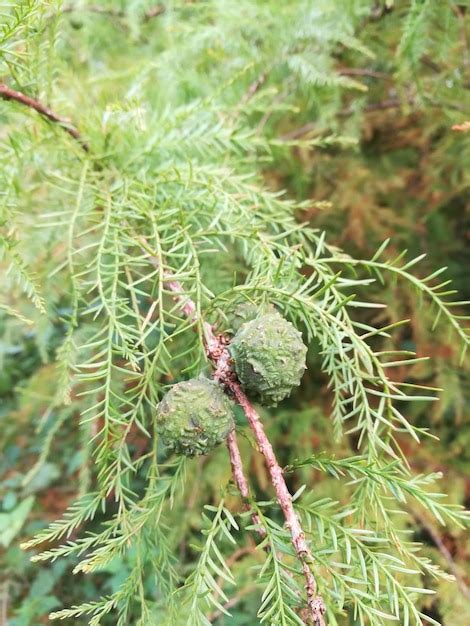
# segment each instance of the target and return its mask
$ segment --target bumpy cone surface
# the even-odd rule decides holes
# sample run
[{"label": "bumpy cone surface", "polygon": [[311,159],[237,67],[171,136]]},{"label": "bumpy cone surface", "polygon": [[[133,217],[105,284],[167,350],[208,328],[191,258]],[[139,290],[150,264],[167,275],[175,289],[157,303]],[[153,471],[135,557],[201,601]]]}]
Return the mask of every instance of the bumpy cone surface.
[{"label": "bumpy cone surface", "polygon": [[273,305],[268,304],[261,307],[251,302],[245,302],[236,306],[232,312],[228,317],[231,329],[235,333],[238,331],[244,323],[254,320],[264,314],[277,312]]},{"label": "bumpy cone surface", "polygon": [[226,396],[219,384],[211,380],[203,378],[199,378],[175,384],[159,404],[157,414],[157,429],[165,444],[177,453],[192,456],[206,454],[223,441],[234,428],[233,402]]},{"label": "bumpy cone surface", "polygon": [[230,344],[229,349],[233,359],[236,373],[246,392],[266,405],[274,405],[291,394],[293,387],[299,385],[306,366],[306,356],[307,348],[303,343],[301,333],[289,322],[276,312],[263,315],[242,325]]}]

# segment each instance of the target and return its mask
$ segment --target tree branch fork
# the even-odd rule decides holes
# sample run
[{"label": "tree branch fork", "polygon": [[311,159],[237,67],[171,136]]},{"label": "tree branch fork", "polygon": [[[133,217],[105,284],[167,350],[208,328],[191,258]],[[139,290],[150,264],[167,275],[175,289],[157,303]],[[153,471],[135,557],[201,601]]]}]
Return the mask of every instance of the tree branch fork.
[{"label": "tree branch fork", "polygon": [[[174,299],[179,305],[182,312],[191,320],[202,324],[206,354],[215,367],[213,375],[214,380],[218,381],[242,408],[255,437],[259,451],[263,455],[278,502],[285,519],[285,525],[289,532],[296,555],[301,564],[305,582],[308,611],[308,622],[314,626],[325,626],[324,614],[326,609],[323,599],[318,594],[317,584],[312,569],[314,558],[307,541],[298,516],[294,508],[292,496],[288,490],[282,469],[278,462],[272,445],[266,434],[261,418],[242,388],[232,367],[232,360],[228,350],[229,338],[226,334],[215,334],[214,329],[208,322],[198,319],[195,303],[188,297],[180,283],[165,275],[165,284],[174,295]],[[249,487],[244,471],[235,432],[234,430],[226,439],[234,481],[245,503],[249,500]],[[141,247],[149,254],[149,259],[154,266],[159,267],[160,260],[149,253],[150,249],[145,239],[140,238]],[[259,534],[264,537],[264,531],[260,525],[260,521],[256,513],[252,519],[256,527],[260,529]]]}]

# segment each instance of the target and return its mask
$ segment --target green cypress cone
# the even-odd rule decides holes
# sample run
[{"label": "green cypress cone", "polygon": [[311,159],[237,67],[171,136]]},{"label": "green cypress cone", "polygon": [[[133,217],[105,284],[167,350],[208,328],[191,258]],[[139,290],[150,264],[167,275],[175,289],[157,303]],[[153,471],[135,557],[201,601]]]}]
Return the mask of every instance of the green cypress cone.
[{"label": "green cypress cone", "polygon": [[233,333],[237,333],[242,325],[247,322],[255,319],[264,314],[273,313],[277,312],[273,305],[269,304],[260,306],[248,301],[237,305],[233,311],[228,316],[230,327]]},{"label": "green cypress cone", "polygon": [[288,321],[283,318],[278,312],[265,314],[242,325],[229,346],[229,350],[234,361],[235,370],[240,381],[248,395],[268,406],[272,406],[290,395],[293,387],[298,385],[306,368],[306,356],[307,348],[303,343],[301,333]]},{"label": "green cypress cone", "polygon": [[233,402],[226,395],[219,384],[212,380],[201,377],[175,384],[160,402],[157,412],[157,430],[165,444],[179,454],[190,456],[206,454],[223,441],[234,428]]}]

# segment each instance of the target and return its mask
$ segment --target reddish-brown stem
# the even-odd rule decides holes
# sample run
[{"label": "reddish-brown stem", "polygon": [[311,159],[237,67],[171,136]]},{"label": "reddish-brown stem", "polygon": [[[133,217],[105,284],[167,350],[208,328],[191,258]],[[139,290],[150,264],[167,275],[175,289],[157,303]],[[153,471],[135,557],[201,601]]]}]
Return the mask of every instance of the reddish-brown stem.
[{"label": "reddish-brown stem", "polygon": [[[234,481],[240,493],[243,500],[243,506],[245,510],[249,511],[251,507],[249,503],[249,488],[247,480],[244,473],[240,452],[238,445],[235,430],[227,436],[226,442]],[[264,539],[266,535],[266,532],[257,513],[253,512],[251,516],[254,525],[259,536]]]},{"label": "reddish-brown stem", "polygon": [[236,437],[235,431],[232,431],[227,437],[226,441],[234,480],[239,490],[242,497],[246,500],[249,498],[249,487],[244,473],[239,449]]},{"label": "reddish-brown stem", "polygon": [[[244,412],[250,426],[253,431],[260,451],[264,457],[276,495],[277,500],[285,518],[286,526],[289,531],[296,554],[301,563],[306,582],[305,586],[309,611],[309,616],[314,626],[324,626],[325,622],[323,616],[325,612],[325,606],[321,597],[317,595],[317,585],[311,567],[314,560],[303,531],[301,527],[299,518],[293,507],[292,497],[287,487],[282,470],[278,462],[259,415],[242,389],[232,369],[230,355],[226,347],[228,340],[224,335],[217,337],[211,332],[211,341],[207,350],[209,358],[215,363],[216,367],[214,378],[222,383],[231,393]],[[211,344],[215,346],[215,351],[210,348]],[[241,457],[237,461],[241,466]],[[237,453],[239,458],[238,446]]]},{"label": "reddish-brown stem", "polygon": [[325,609],[323,601],[317,594],[317,585],[310,566],[314,560],[304,534],[297,514],[294,509],[291,495],[287,487],[282,470],[277,460],[272,446],[265,432],[261,419],[237,381],[231,377],[224,380],[226,388],[230,390],[237,402],[242,408],[253,431],[260,450],[264,457],[278,501],[286,521],[286,526],[290,532],[293,546],[301,563],[306,582],[306,591],[308,604],[314,626],[324,626],[323,616]]},{"label": "reddish-brown stem", "polygon": [[241,100],[241,104],[247,104],[254,96],[267,80],[268,74],[267,72],[262,72],[258,77],[253,83],[251,83],[248,89],[243,96]]},{"label": "reddish-brown stem", "polygon": [[34,110],[42,116],[52,122],[57,124],[62,128],[79,143],[82,148],[87,152],[89,151],[89,146],[82,138],[77,128],[72,125],[69,120],[58,115],[48,107],[43,104],[39,101],[21,92],[12,89],[3,83],[0,83],[0,98],[5,100],[14,101]]},{"label": "reddish-brown stem", "polygon": [[[314,560],[301,526],[299,518],[294,509],[292,497],[287,487],[282,470],[277,460],[272,446],[265,432],[261,419],[239,383],[232,367],[230,354],[227,348],[230,339],[225,335],[215,335],[212,326],[206,322],[202,322],[207,355],[215,365],[214,379],[223,384],[242,408],[256,439],[260,451],[264,457],[277,498],[285,519],[286,526],[290,533],[293,546],[301,565],[306,582],[305,586],[307,599],[309,622],[315,626],[325,626],[324,618],[325,606],[322,598],[317,593],[317,585],[311,567]],[[240,454],[234,433],[227,440],[233,477],[243,498],[248,498],[249,494],[248,484],[244,474]],[[181,309],[188,318],[195,321],[197,317],[197,310],[195,304],[185,293],[180,283],[166,274],[165,283],[169,290],[173,291]],[[149,256],[152,263],[158,267],[160,262],[157,257]],[[149,249],[147,242],[141,237],[142,246],[148,253]],[[260,522],[253,517],[254,523],[258,526]]]}]

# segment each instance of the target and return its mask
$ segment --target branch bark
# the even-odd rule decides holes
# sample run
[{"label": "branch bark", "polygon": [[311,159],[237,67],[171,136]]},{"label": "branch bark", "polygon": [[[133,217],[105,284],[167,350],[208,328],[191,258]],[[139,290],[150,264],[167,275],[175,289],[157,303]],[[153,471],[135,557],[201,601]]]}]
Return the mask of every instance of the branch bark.
[{"label": "branch bark", "polygon": [[[232,367],[231,357],[227,348],[230,339],[224,334],[216,335],[211,325],[203,321],[202,324],[207,355],[215,367],[213,378],[218,381],[231,393],[238,404],[242,407],[257,442],[259,450],[264,457],[277,500],[284,516],[286,526],[290,533],[295,552],[301,564],[306,583],[305,586],[310,624],[314,626],[325,626],[324,615],[326,610],[323,599],[318,594],[317,584],[311,568],[314,560],[300,523],[299,517],[294,509],[292,497],[287,487],[282,470],[278,462],[259,415],[244,392]],[[240,454],[234,433],[227,440],[234,479],[242,496],[246,499],[249,494],[248,484],[244,474]],[[184,314],[195,321],[197,314],[195,303],[186,295],[180,283],[167,276],[166,285],[175,294],[175,298]],[[151,253],[147,242],[141,238],[142,247],[147,253]],[[160,262],[158,258],[150,254],[150,261],[158,267]]]},{"label": "branch bark", "polygon": [[83,140],[81,135],[77,128],[66,118],[60,116],[39,101],[21,92],[12,89],[4,83],[0,83],[0,98],[9,101],[14,101],[34,110],[42,116],[52,122],[57,124],[67,132],[72,137],[78,142],[84,151],[89,152],[89,145]]},{"label": "branch bark", "polygon": [[261,419],[236,379],[230,364],[228,350],[224,347],[224,352],[218,361],[228,365],[221,370],[218,364],[215,376],[231,392],[237,402],[243,409],[250,426],[254,433],[260,451],[264,457],[276,495],[280,507],[284,515],[286,525],[291,535],[291,540],[298,558],[301,563],[306,582],[305,586],[309,610],[314,626],[325,626],[324,617],[325,607],[322,599],[317,593],[317,584],[311,568],[314,559],[307,542],[297,514],[294,509],[291,495],[287,487],[282,470],[276,458],[272,445],[267,436]]}]

